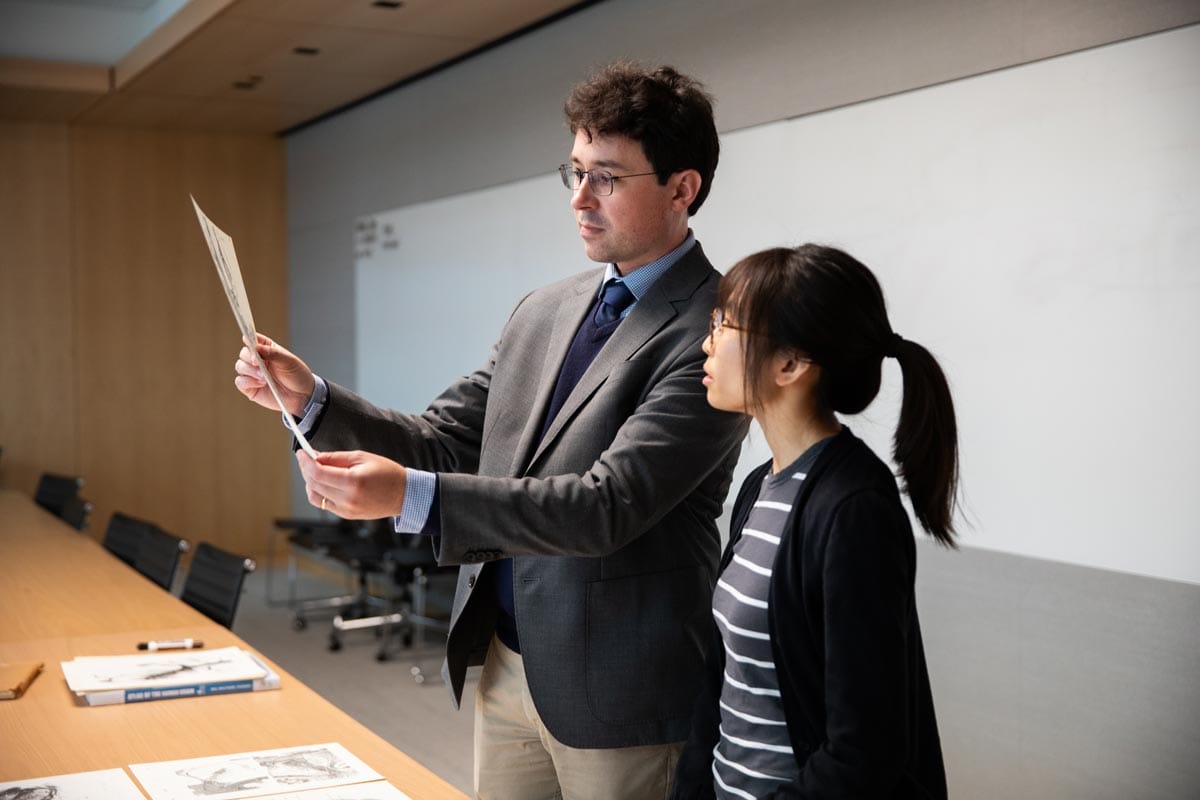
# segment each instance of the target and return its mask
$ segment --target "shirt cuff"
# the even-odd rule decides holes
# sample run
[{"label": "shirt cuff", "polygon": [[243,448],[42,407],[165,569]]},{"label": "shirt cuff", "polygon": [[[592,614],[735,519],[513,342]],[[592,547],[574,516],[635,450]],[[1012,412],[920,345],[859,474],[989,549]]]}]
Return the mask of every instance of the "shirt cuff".
[{"label": "shirt cuff", "polygon": [[[305,437],[309,435],[317,420],[327,403],[329,392],[327,383],[319,376],[314,374],[315,385],[312,393],[303,410],[303,415],[298,419],[294,418],[298,428]],[[286,428],[286,421],[283,422]]]},{"label": "shirt cuff", "polygon": [[405,497],[400,515],[394,517],[395,533],[421,533],[427,525],[437,488],[436,473],[409,468],[407,470]]}]

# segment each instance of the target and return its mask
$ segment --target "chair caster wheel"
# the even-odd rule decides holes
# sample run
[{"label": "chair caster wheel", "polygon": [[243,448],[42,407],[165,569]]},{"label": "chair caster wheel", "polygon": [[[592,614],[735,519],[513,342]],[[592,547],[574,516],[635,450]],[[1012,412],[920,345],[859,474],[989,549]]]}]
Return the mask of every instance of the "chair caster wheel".
[{"label": "chair caster wheel", "polygon": [[413,633],[405,633],[402,637],[402,643],[405,648],[410,648],[413,644]]},{"label": "chair caster wheel", "polygon": [[342,650],[342,643],[339,637],[335,635],[331,635],[328,644],[328,649],[334,652]]},{"label": "chair caster wheel", "polygon": [[388,661],[390,657],[388,653],[384,652],[377,652],[375,658],[377,662],[383,663]]},{"label": "chair caster wheel", "polygon": [[297,631],[301,631],[305,630],[307,626],[307,621],[303,618],[297,617],[292,620],[292,626],[293,630]]}]

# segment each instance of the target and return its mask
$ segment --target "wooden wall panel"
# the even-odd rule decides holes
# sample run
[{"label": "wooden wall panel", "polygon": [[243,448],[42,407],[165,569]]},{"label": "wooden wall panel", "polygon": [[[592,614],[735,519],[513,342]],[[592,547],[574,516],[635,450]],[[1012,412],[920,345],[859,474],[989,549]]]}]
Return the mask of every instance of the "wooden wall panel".
[{"label": "wooden wall panel", "polygon": [[73,474],[78,466],[76,443],[76,400],[74,362],[75,327],[71,259],[68,134],[65,124],[0,123],[0,448],[0,486],[32,493],[39,475],[47,470]]},{"label": "wooden wall panel", "polygon": [[97,530],[115,509],[152,519],[178,535],[244,552],[260,552],[273,517],[286,513],[290,442],[276,417],[244,401],[232,385],[239,335],[191,207],[191,192],[214,221],[234,238],[258,328],[282,336],[286,328],[286,281],[283,147],[275,138],[96,127],[71,128],[73,233],[77,285],[79,461],[95,505]]}]

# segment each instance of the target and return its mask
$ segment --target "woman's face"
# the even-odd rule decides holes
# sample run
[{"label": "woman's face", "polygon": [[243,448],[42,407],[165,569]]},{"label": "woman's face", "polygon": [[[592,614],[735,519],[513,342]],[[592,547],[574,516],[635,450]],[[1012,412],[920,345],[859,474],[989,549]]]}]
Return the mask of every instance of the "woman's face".
[{"label": "woman's face", "polygon": [[747,414],[744,379],[745,365],[742,337],[744,333],[736,321],[727,317],[720,308],[713,311],[709,336],[702,342],[702,348],[707,357],[703,367],[705,372],[703,383],[707,390],[707,399],[710,405],[716,409]]}]

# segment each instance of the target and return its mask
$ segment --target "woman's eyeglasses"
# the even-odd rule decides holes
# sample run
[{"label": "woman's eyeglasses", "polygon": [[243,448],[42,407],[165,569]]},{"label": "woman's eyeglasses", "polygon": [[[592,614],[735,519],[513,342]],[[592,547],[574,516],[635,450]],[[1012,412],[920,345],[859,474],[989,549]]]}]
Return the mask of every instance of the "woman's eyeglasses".
[{"label": "woman's eyeglasses", "polygon": [[721,330],[727,328],[734,330],[743,331],[747,329],[734,325],[728,321],[725,317],[723,309],[717,308],[712,311],[710,318],[709,337],[715,339],[717,333]]}]

